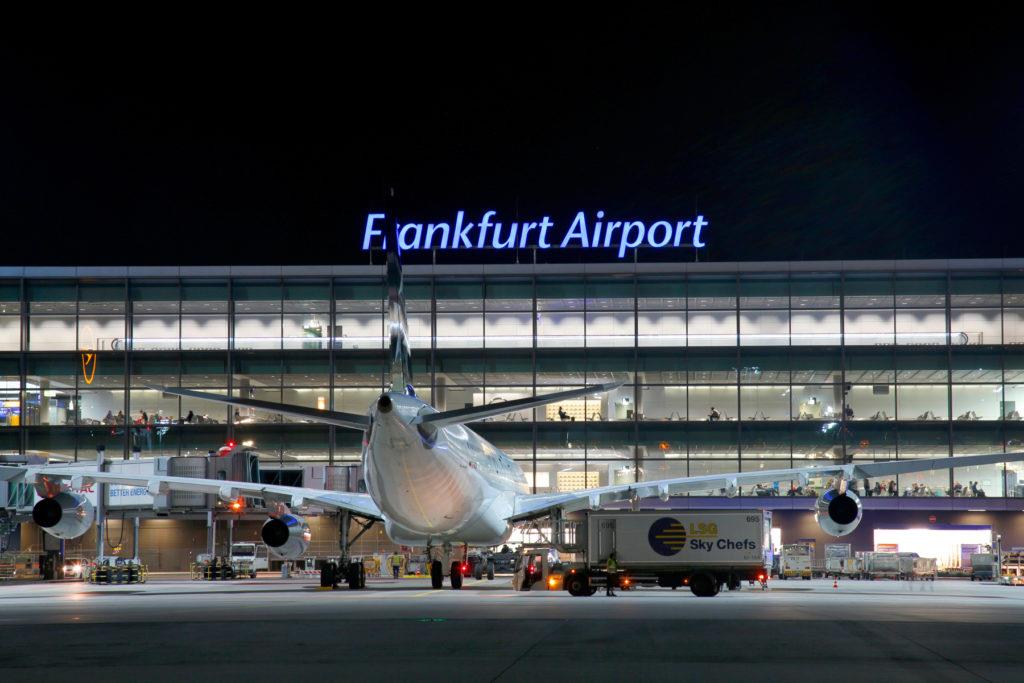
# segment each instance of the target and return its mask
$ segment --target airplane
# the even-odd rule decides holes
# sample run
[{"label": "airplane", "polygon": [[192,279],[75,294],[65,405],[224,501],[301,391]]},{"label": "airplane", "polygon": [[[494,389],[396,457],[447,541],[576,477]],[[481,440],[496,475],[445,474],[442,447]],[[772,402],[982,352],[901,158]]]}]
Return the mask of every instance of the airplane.
[{"label": "airplane", "polygon": [[412,376],[401,263],[397,251],[388,251],[387,266],[390,387],[370,405],[365,415],[318,409],[161,386],[150,386],[166,394],[223,403],[363,431],[362,457],[367,493],[351,493],[250,482],[120,473],[64,465],[0,466],[0,480],[20,481],[34,486],[41,499],[33,508],[33,520],[49,534],[67,539],[83,535],[96,519],[90,501],[73,491],[94,483],[145,486],[153,496],[180,490],[212,494],[229,503],[243,496],[264,499],[270,511],[262,530],[262,538],[278,557],[294,560],[304,552],[310,539],[309,527],[297,510],[308,505],[339,511],[342,572],[351,588],[362,587],[361,563],[347,561],[349,521],[354,518],[383,523],[388,537],[397,544],[427,548],[432,586],[441,589],[446,573],[454,589],[462,587],[461,565],[468,547],[492,547],[505,543],[518,523],[623,501],[717,490],[736,496],[740,486],[828,477],[832,483],[815,504],[816,519],[824,531],[837,537],[851,533],[862,520],[862,503],[850,485],[855,480],[1024,460],[1024,451],[878,462],[850,463],[683,477],[605,486],[569,492],[532,494],[523,471],[514,460],[466,426],[470,423],[503,414],[612,390],[623,383],[608,383],[482,406],[440,411],[417,397]]}]

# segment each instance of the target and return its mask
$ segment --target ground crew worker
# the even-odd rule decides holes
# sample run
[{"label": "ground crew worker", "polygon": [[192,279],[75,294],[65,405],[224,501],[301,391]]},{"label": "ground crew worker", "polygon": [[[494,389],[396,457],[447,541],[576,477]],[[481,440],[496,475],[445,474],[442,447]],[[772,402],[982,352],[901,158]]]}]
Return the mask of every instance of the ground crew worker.
[{"label": "ground crew worker", "polygon": [[618,567],[616,551],[612,551],[609,555],[606,564],[606,596],[615,597],[614,588],[617,583]]},{"label": "ground crew worker", "polygon": [[396,579],[400,578],[400,571],[404,558],[396,550],[389,559],[389,560],[393,573],[393,578]]}]

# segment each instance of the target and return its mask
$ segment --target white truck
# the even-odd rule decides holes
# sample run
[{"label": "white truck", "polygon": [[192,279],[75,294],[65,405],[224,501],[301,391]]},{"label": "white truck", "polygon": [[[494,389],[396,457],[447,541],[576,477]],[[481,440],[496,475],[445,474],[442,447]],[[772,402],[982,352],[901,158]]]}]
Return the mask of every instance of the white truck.
[{"label": "white truck", "polygon": [[808,544],[783,544],[779,568],[779,578],[783,580],[791,578],[797,578],[808,580],[812,579],[813,569],[813,547]]},{"label": "white truck", "polygon": [[252,578],[256,578],[256,571],[269,571],[269,557],[266,545],[247,542],[240,542],[231,544],[230,562],[238,574],[247,574]]},{"label": "white truck", "polygon": [[[766,587],[772,560],[770,534],[772,514],[768,511],[605,511],[586,511],[576,528],[574,553],[582,556],[582,561],[563,564],[562,586],[573,596],[587,596],[606,586],[609,579],[622,588],[645,585],[675,588],[688,586],[695,595],[705,597],[717,595],[721,588],[738,589],[742,581],[757,582]],[[607,573],[607,560],[614,551],[619,569],[613,574]]]}]

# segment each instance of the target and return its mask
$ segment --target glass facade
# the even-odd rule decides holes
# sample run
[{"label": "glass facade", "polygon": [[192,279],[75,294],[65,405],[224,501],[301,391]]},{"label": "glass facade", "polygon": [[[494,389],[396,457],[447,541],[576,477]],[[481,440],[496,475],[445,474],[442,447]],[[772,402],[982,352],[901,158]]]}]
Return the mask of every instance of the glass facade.
[{"label": "glass facade", "polygon": [[[1024,270],[955,262],[890,264],[888,271],[789,264],[758,264],[759,273],[745,273],[742,264],[670,264],[587,267],[423,266],[406,269],[406,298],[418,394],[441,410],[490,404],[601,382],[624,382],[616,391],[492,418],[472,427],[520,463],[537,492],[555,491],[676,476],[999,451],[1024,447]],[[254,448],[266,461],[358,464],[361,434],[245,409],[162,396],[150,385],[169,385],[362,414],[386,385],[385,288],[380,267],[350,267],[288,277],[279,269],[206,269],[194,278],[145,273],[126,277],[0,276],[0,451],[90,460],[99,444],[111,454],[175,455],[205,453],[232,438]],[[871,495],[1019,496],[1016,464],[857,483]],[[788,495],[799,482],[779,482],[773,486],[741,491],[745,495]]]}]

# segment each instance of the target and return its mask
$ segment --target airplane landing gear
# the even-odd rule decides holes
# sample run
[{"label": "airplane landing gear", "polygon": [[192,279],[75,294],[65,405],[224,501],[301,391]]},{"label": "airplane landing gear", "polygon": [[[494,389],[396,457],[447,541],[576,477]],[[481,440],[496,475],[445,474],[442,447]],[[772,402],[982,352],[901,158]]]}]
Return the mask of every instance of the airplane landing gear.
[{"label": "airplane landing gear", "polygon": [[495,563],[493,558],[488,558],[487,563],[487,568],[486,572],[488,580],[494,580],[495,576]]},{"label": "airplane landing gear", "polygon": [[451,586],[453,590],[460,590],[462,587],[462,579],[463,579],[460,562],[455,561],[451,563],[450,572]]},{"label": "airplane landing gear", "polygon": [[433,589],[441,589],[443,586],[443,570],[442,563],[438,560],[432,560],[430,566],[431,585]]}]

